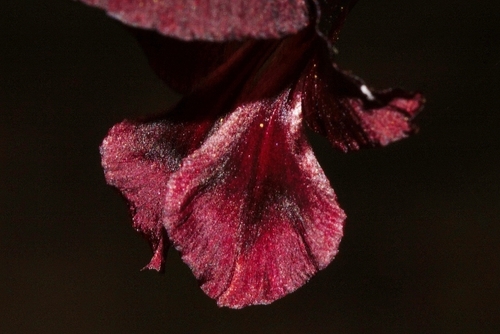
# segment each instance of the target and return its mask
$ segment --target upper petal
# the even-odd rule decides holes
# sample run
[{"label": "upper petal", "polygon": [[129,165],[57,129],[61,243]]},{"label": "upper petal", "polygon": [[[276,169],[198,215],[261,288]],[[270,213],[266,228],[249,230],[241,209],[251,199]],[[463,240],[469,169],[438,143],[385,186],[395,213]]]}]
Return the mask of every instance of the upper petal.
[{"label": "upper petal", "polygon": [[82,2],[105,9],[112,16],[125,23],[136,27],[156,30],[162,34],[186,40],[198,39],[216,41],[242,39],[247,37],[258,38],[276,38],[296,32],[306,26],[309,22],[307,5],[306,0],[213,0],[81,0]]},{"label": "upper petal", "polygon": [[267,304],[300,287],[318,270],[324,268],[333,258],[337,252],[345,216],[337,204],[335,195],[306,141],[301,129],[301,113],[300,92],[293,93],[288,88],[277,97],[259,100],[240,105],[222,121],[220,127],[210,135],[201,147],[183,160],[181,168],[171,176],[166,195],[164,222],[172,241],[199,280],[204,291],[221,305],[237,308],[252,304]]},{"label": "upper petal", "polygon": [[339,69],[336,65],[331,63],[324,50],[317,48],[318,52],[309,62],[300,79],[300,84],[304,93],[303,97],[304,117],[308,125],[317,132],[327,137],[333,146],[344,151],[356,150],[362,147],[384,146],[407,136],[414,128],[411,121],[422,108],[424,101],[422,94],[406,92],[400,89],[391,89],[380,91],[371,91],[365,83],[360,79]]}]

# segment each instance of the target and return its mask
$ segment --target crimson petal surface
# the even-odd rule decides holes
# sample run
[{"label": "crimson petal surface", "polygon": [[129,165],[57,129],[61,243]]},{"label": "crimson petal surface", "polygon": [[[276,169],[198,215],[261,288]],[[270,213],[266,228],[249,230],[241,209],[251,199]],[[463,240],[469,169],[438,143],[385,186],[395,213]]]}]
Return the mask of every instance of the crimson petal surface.
[{"label": "crimson petal surface", "polygon": [[162,223],[165,192],[167,182],[171,174],[179,168],[181,160],[200,145],[212,126],[211,113],[202,118],[192,116],[191,110],[195,110],[200,107],[195,100],[187,100],[182,102],[168,114],[169,119],[161,117],[141,122],[125,121],[114,126],[110,131],[101,146],[102,165],[104,169],[107,182],[121,191],[122,195],[127,199],[133,218],[133,227],[148,240],[153,250],[154,254],[150,262],[145,268],[162,271],[169,242]]},{"label": "crimson petal surface", "polygon": [[221,125],[203,144],[199,149],[182,161],[182,166],[170,178],[166,195],[164,224],[173,243],[200,282],[202,289],[222,306],[237,308],[252,304],[267,304],[300,287],[318,270],[328,265],[337,252],[345,216],[337,204],[334,192],[314,156],[301,129],[301,93],[286,89],[278,97],[251,102],[241,105],[221,121]]},{"label": "crimson petal surface", "polygon": [[199,39],[217,41],[241,39],[246,37],[257,38],[277,38],[294,33],[306,26],[309,22],[308,11],[306,0],[162,0],[80,0],[84,3],[105,9],[111,16],[129,25],[140,28],[153,29],[164,35],[187,40]]}]

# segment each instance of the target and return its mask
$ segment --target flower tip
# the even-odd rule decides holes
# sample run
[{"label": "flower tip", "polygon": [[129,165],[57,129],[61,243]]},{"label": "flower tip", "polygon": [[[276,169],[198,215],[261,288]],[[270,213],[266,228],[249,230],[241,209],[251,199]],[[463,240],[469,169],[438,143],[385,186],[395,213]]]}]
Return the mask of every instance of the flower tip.
[{"label": "flower tip", "polygon": [[150,262],[145,266],[141,269],[141,271],[152,270],[154,270],[160,273],[164,273],[165,272],[164,259],[159,256],[158,257],[158,253],[155,253]]}]

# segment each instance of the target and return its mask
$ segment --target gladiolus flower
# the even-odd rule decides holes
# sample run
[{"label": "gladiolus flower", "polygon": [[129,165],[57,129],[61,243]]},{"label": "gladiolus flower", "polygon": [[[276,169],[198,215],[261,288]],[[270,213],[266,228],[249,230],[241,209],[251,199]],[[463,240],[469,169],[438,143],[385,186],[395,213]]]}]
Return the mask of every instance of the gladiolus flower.
[{"label": "gladiolus flower", "polygon": [[354,1],[258,0],[81,0],[86,3],[103,8],[112,16],[132,27],[156,72],[169,86],[185,95],[177,105],[161,115],[137,121],[125,121],[113,127],[101,146],[102,162],[108,183],[119,189],[129,202],[134,226],[151,244],[154,254],[147,268],[162,270],[167,250],[171,244],[178,250],[197,278],[204,292],[223,306],[238,308],[254,304],[267,304],[297,289],[319,270],[325,268],[337,254],[346,215],[337,203],[336,196],[314,155],[304,132],[305,125],[325,136],[334,148],[347,152],[366,147],[384,146],[412,133],[411,121],[424,104],[421,94],[394,89],[373,91],[360,79],[339,69],[333,60],[333,47],[345,18]]}]

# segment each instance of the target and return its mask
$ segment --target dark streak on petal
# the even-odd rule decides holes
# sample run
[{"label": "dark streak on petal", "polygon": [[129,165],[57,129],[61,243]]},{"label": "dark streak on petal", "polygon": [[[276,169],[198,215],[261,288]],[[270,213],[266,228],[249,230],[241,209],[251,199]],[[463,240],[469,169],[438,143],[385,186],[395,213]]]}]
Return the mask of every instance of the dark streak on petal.
[{"label": "dark streak on petal", "polygon": [[207,294],[218,300],[219,305],[237,308],[252,304],[267,304],[300,287],[318,270],[323,268],[335,257],[342,233],[342,226],[345,215],[336,203],[335,195],[306,141],[301,129],[300,91],[294,94],[287,90],[278,97],[241,105],[226,118],[218,130],[211,135],[200,148],[184,160],[180,169],[172,175],[166,196],[164,223],[175,246],[182,254],[183,259],[192,269]]},{"label": "dark streak on petal", "polygon": [[[162,270],[164,257],[168,248],[168,240],[165,236],[163,224],[164,200],[168,181],[173,173],[178,169],[183,159],[201,146],[208,135],[217,129],[223,116],[233,104],[237,96],[234,92],[241,90],[254,66],[260,59],[259,54],[266,51],[268,47],[264,42],[264,49],[257,43],[250,41],[235,52],[207,78],[206,83],[192,94],[184,98],[170,111],[162,115],[136,122],[126,121],[116,125],[110,130],[101,147],[102,164],[104,168],[106,180],[111,185],[119,189],[128,202],[133,218],[134,228],[148,240],[153,250],[153,258],[147,268]],[[225,89],[221,95],[221,89]]]}]

